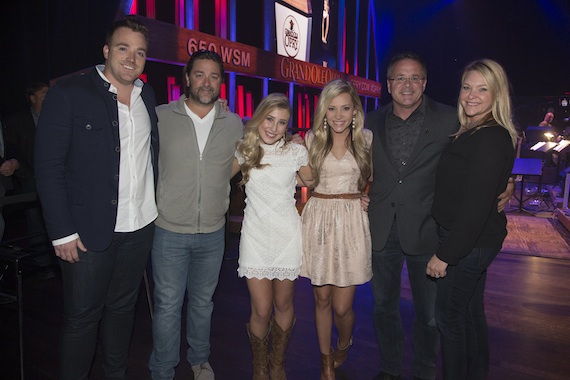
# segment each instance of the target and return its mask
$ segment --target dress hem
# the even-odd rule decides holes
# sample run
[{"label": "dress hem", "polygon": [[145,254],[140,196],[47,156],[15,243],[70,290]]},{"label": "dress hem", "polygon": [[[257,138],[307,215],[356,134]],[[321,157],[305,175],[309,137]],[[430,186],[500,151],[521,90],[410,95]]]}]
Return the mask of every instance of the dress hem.
[{"label": "dress hem", "polygon": [[316,286],[322,286],[329,285],[339,287],[346,287],[363,285],[371,281],[372,277],[372,276],[367,280],[354,282],[354,283],[345,284],[329,283],[331,282],[316,283],[309,277],[301,274],[299,277],[307,278],[311,281],[311,285]]}]

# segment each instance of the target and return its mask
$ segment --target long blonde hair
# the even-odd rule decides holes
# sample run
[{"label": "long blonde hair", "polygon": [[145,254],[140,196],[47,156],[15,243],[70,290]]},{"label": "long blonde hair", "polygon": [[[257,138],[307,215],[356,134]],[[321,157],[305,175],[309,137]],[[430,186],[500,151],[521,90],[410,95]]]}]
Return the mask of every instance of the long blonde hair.
[{"label": "long blonde hair", "polygon": [[[486,82],[493,97],[493,102],[490,115],[484,118],[486,122],[490,121],[490,116],[501,126],[509,132],[512,141],[513,147],[517,146],[518,133],[512,119],[512,108],[510,96],[510,85],[504,68],[498,63],[490,59],[479,59],[467,65],[463,72],[461,83],[464,83],[465,79],[469,72],[474,71],[480,74]],[[459,96],[458,103],[458,116],[461,126],[467,126],[467,118]]]},{"label": "long blonde hair", "polygon": [[348,81],[341,79],[335,79],[326,84],[319,97],[313,120],[313,124],[311,129],[314,137],[309,149],[309,164],[311,168],[315,188],[319,182],[319,175],[325,158],[332,149],[333,141],[330,128],[324,128],[324,120],[326,116],[326,112],[332,100],[336,97],[344,93],[349,93],[356,112],[354,128],[350,128],[350,132],[347,137],[346,144],[348,149],[354,157],[361,173],[358,183],[359,190],[364,190],[371,172],[370,163],[370,154],[365,137],[362,131],[364,124],[364,113],[360,98],[354,86]]},{"label": "long blonde hair", "polygon": [[[288,99],[284,94],[278,93],[271,93],[262,100],[256,109],[251,119],[246,123],[245,128],[244,136],[237,145],[237,150],[245,160],[241,167],[242,179],[239,183],[240,187],[244,185],[249,181],[249,174],[252,169],[258,169],[264,167],[261,163],[264,153],[263,149],[260,144],[260,140],[258,128],[264,121],[269,114],[276,109],[282,109],[288,111],[290,118],[291,112],[291,107]],[[289,138],[286,133],[283,137],[286,143]]]}]

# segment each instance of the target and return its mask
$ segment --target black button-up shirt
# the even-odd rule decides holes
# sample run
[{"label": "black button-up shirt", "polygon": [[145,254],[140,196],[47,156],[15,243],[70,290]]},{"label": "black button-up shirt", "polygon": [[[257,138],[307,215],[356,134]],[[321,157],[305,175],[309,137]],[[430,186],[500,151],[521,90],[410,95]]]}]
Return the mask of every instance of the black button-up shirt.
[{"label": "black button-up shirt", "polygon": [[404,169],[416,143],[424,120],[425,110],[425,102],[422,101],[418,108],[405,120],[393,114],[393,111],[389,112],[386,120],[387,142],[393,158],[400,172]]}]

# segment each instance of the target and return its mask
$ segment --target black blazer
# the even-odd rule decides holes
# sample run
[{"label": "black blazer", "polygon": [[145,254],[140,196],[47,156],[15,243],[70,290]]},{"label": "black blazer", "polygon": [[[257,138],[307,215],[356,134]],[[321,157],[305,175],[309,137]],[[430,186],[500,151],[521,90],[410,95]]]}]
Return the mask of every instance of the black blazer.
[{"label": "black blazer", "polygon": [[373,166],[373,183],[369,194],[371,202],[369,208],[369,216],[373,250],[382,250],[386,243],[394,219],[397,224],[401,246],[406,254],[415,255],[434,253],[438,246],[438,238],[436,224],[431,215],[431,211],[434,195],[436,169],[441,153],[451,140],[450,135],[456,132],[459,126],[456,109],[436,102],[424,95],[425,112],[422,130],[405,168],[400,173],[394,162],[394,159],[388,146],[385,126],[388,113],[392,111],[392,103],[368,114],[365,121],[366,127],[372,130],[374,135],[372,148]]},{"label": "black blazer", "polygon": [[[43,104],[36,135],[35,163],[37,189],[42,205],[47,229],[52,241],[78,232],[86,248],[93,251],[102,251],[108,247],[113,237],[118,204],[120,148],[118,124],[119,122],[116,95],[108,91],[109,85],[94,69],[88,73],[62,80],[50,89]],[[151,120],[151,150],[156,184],[158,161],[158,134],[155,96],[151,86],[144,84],[142,96]]]}]

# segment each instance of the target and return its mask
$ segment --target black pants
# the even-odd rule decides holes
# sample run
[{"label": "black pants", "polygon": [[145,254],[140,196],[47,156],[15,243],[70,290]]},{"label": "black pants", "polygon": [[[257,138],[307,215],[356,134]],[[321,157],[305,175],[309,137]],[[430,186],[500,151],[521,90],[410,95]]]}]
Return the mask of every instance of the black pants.
[{"label": "black pants", "polygon": [[137,231],[129,233],[116,233],[110,247],[102,252],[79,252],[79,263],[62,262],[62,273],[64,293],[64,321],[60,362],[60,380],[76,380],[87,379],[91,366],[97,343],[98,330],[101,329],[102,362],[105,379],[124,379],[126,370],[128,354],[134,319],[134,314],[141,280],[152,245],[154,230],[154,222]]}]

